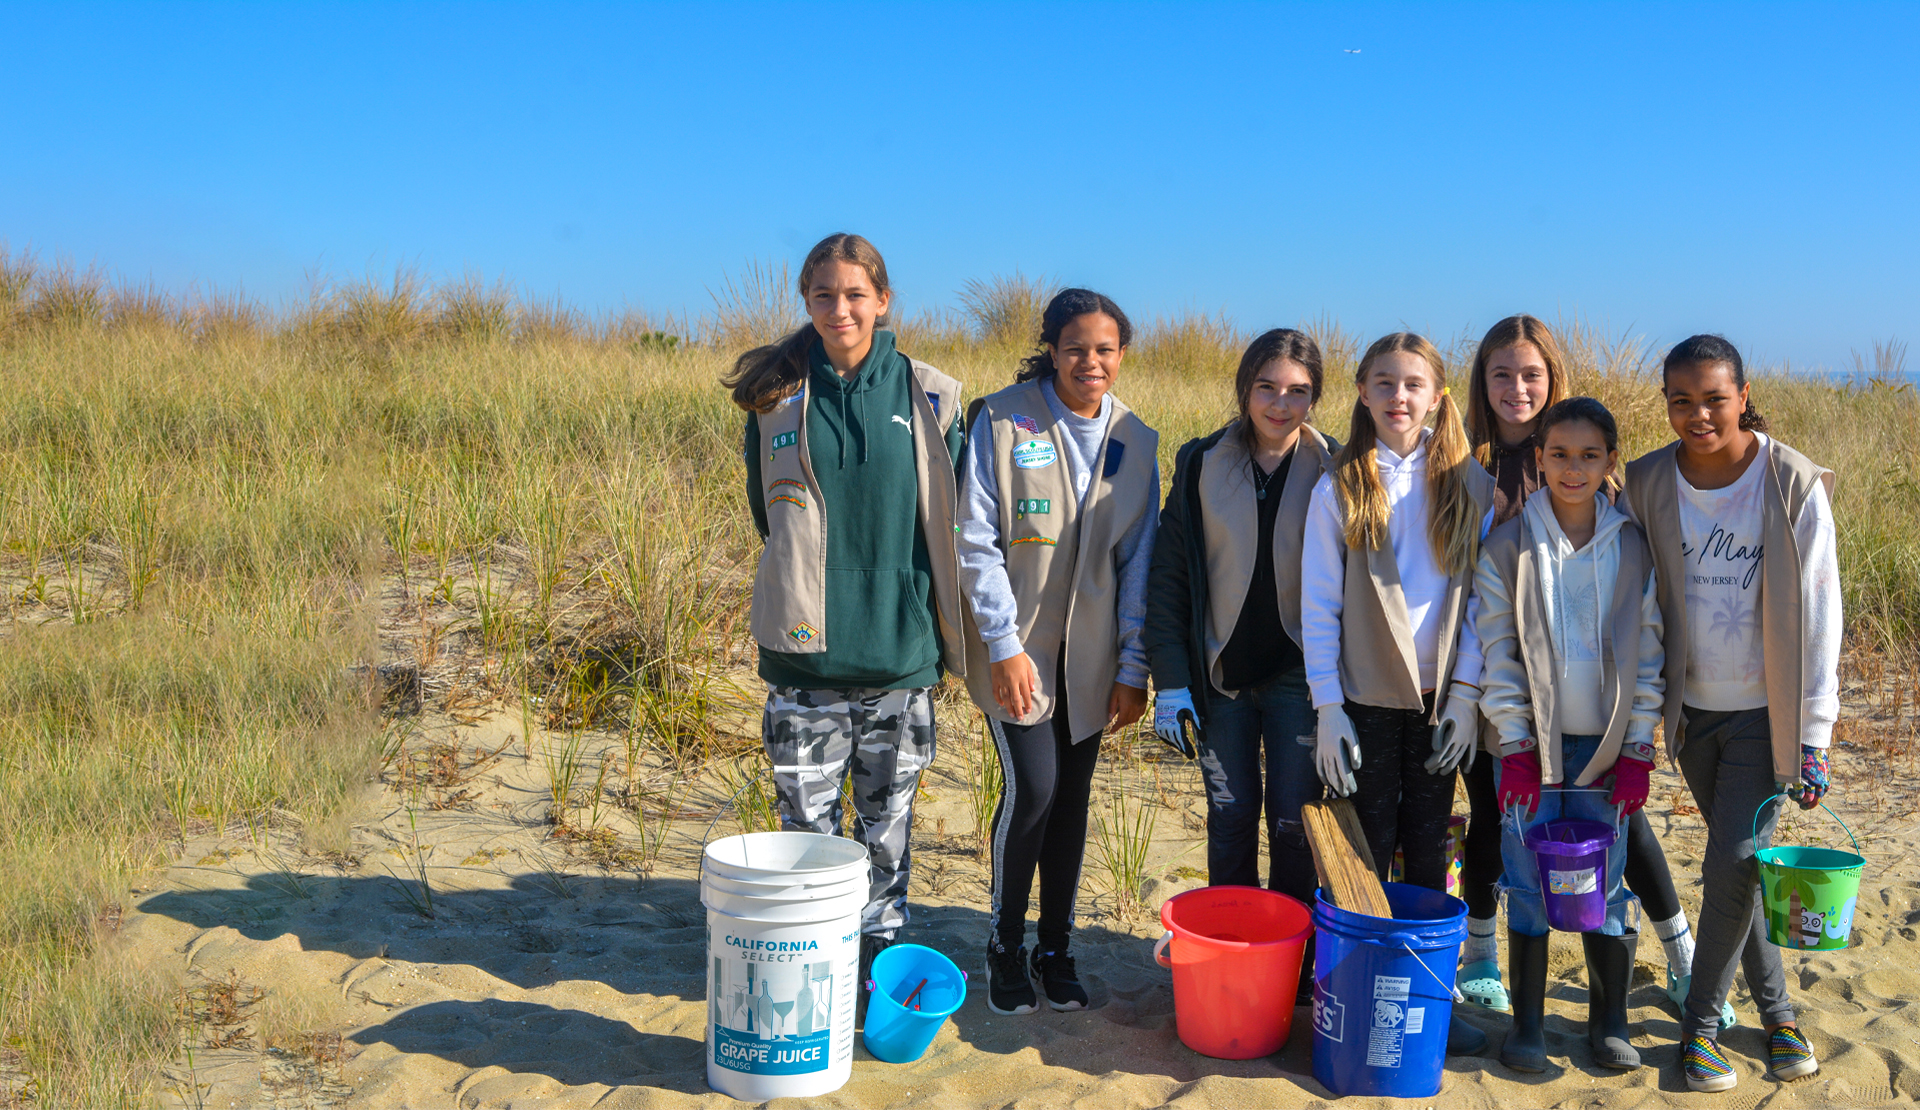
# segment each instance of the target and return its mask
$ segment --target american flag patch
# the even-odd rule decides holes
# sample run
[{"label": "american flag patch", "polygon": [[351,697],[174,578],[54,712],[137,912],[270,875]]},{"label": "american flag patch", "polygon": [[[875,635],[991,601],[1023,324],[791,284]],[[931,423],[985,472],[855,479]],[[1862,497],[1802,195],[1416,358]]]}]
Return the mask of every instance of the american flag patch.
[{"label": "american flag patch", "polygon": [[1011,423],[1017,428],[1036,436],[1041,433],[1036,421],[1031,418],[1016,413],[1011,416]]}]

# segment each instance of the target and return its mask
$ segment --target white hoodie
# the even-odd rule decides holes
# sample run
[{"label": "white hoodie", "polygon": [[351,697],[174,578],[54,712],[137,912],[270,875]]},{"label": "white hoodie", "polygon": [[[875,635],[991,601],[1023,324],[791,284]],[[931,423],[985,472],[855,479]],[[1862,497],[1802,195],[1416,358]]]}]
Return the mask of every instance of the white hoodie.
[{"label": "white hoodie", "polygon": [[[1563,734],[1594,735],[1606,733],[1612,707],[1603,703],[1602,631],[1611,613],[1619,563],[1618,532],[1629,520],[1604,493],[1596,494],[1595,536],[1578,550],[1560,526],[1551,506],[1551,492],[1543,488],[1527,498],[1522,511],[1533,544],[1540,591],[1547,604],[1548,634],[1558,672],[1553,677]],[[1548,677],[1526,674],[1513,624],[1514,602],[1485,556],[1475,578],[1479,628],[1484,659],[1481,710],[1498,733],[1503,754],[1510,754],[1536,738],[1528,684]],[[1640,660],[1622,753],[1651,761],[1653,731],[1662,711],[1662,624],[1653,578],[1650,574],[1642,596]]]}]

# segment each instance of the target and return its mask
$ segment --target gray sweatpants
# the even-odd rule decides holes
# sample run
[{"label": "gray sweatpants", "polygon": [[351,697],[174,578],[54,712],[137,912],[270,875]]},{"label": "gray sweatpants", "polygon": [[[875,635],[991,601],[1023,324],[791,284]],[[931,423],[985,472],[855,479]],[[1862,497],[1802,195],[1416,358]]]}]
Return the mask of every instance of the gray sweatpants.
[{"label": "gray sweatpants", "polygon": [[1795,1021],[1778,949],[1766,940],[1755,851],[1771,846],[1779,806],[1768,806],[1754,829],[1755,811],[1765,799],[1777,792],[1767,708],[1717,713],[1683,706],[1682,739],[1677,762],[1707,825],[1708,836],[1702,867],[1704,886],[1691,984],[1682,1025],[1682,1042],[1695,1035],[1717,1038],[1719,1009],[1732,987],[1737,963],[1741,965],[1765,1026]]},{"label": "gray sweatpants", "polygon": [[934,758],[935,729],[930,689],[811,689],[771,687],[763,714],[763,741],[771,762],[783,828],[836,836],[841,828],[841,784],[850,778],[855,815],[854,839],[870,851],[870,894],[862,919],[862,933],[891,937],[908,920],[907,899],[910,875],[910,832],[913,802],[921,774]]}]

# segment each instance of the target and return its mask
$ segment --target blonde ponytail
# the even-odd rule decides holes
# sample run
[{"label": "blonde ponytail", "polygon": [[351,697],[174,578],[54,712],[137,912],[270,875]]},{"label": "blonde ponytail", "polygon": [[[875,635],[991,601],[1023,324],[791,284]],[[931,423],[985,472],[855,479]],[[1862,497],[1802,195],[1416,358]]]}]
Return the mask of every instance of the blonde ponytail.
[{"label": "blonde ponytail", "polygon": [[[1430,342],[1415,333],[1401,332],[1383,337],[1370,346],[1356,370],[1355,383],[1363,387],[1368,372],[1376,359],[1399,351],[1419,355],[1428,365],[1441,395],[1434,411],[1434,427],[1427,443],[1427,478],[1430,508],[1428,538],[1438,565],[1452,575],[1470,569],[1477,557],[1480,513],[1468,489],[1465,466],[1472,465],[1467,435],[1458,409],[1448,389],[1444,361]],[[1386,545],[1391,507],[1378,470],[1376,430],[1370,410],[1356,397],[1352,413],[1348,441],[1336,459],[1332,479],[1344,515],[1344,537],[1350,550],[1378,550]]]},{"label": "blonde ponytail", "polygon": [[[1466,430],[1450,393],[1443,390],[1436,412],[1434,428],[1428,443],[1427,476],[1429,495],[1429,538],[1437,564],[1450,575],[1470,570],[1476,561],[1481,513],[1467,487],[1466,467],[1477,465],[1471,458]],[[1444,366],[1439,371],[1444,384]]]}]

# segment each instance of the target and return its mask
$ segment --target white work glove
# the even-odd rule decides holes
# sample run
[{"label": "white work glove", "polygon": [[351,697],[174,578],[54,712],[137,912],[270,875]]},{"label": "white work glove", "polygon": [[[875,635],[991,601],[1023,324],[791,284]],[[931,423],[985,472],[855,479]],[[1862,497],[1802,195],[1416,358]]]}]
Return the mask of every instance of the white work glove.
[{"label": "white work glove", "polygon": [[1186,759],[1191,761],[1197,757],[1197,714],[1188,688],[1157,690],[1155,696],[1153,726],[1157,736]]},{"label": "white work glove", "polygon": [[1462,682],[1453,682],[1439,721],[1433,728],[1432,746],[1434,753],[1423,765],[1429,774],[1447,774],[1457,769],[1463,772],[1470,770],[1478,747],[1478,723],[1477,692]]},{"label": "white work glove", "polygon": [[1316,768],[1321,779],[1334,794],[1342,797],[1352,795],[1358,788],[1352,771],[1361,765],[1361,754],[1354,726],[1341,705],[1333,704],[1318,709],[1317,739],[1315,750]]}]

